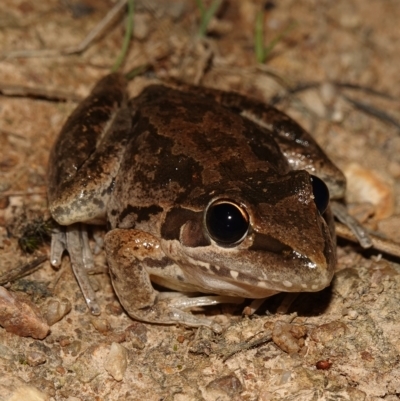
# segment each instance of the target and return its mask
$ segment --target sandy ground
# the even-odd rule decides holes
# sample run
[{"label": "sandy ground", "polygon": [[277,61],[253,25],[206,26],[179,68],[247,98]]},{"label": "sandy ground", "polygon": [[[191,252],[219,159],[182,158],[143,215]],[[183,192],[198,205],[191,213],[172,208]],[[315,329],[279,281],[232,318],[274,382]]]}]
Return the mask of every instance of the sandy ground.
[{"label": "sandy ground", "polygon": [[[181,326],[157,326],[135,322],[125,314],[113,293],[107,273],[92,277],[104,313],[99,317],[89,315],[66,256],[59,272],[45,262],[40,270],[6,287],[13,293],[24,294],[44,315],[51,305],[71,305],[71,311],[53,326],[44,340],[18,336],[0,328],[0,400],[177,400],[396,400],[400,395],[400,267],[396,260],[373,252],[363,253],[345,242],[339,242],[337,271],[331,287],[319,293],[300,295],[284,315],[277,313],[278,306],[289,300],[281,294],[268,300],[257,316],[241,317],[241,308],[227,306],[198,312],[211,316],[227,329],[219,336],[206,329],[188,329]],[[394,0],[225,1],[210,25],[206,39],[198,39],[199,12],[194,1],[151,0],[141,3],[135,16],[135,34],[123,70],[150,63],[154,72],[129,84],[132,96],[151,81],[169,78],[249,94],[265,101],[282,98],[277,105],[309,130],[348,177],[348,201],[352,210],[365,224],[397,241],[400,215],[400,151],[399,126],[376,116],[376,110],[399,121],[400,3]],[[124,32],[123,18],[117,18],[108,31],[82,54],[62,55],[59,51],[77,45],[114,4],[111,0],[70,2],[51,0],[37,2],[2,0],[0,10],[0,274],[50,251],[46,244],[31,257],[18,248],[18,238],[27,222],[46,217],[46,166],[50,149],[66,117],[99,78],[109,72],[119,52]],[[292,27],[262,65],[256,62],[254,51],[255,15],[264,10],[265,46],[288,27]],[[102,253],[96,258],[99,266],[106,265]],[[305,87],[309,89],[289,93],[287,89]]]}]

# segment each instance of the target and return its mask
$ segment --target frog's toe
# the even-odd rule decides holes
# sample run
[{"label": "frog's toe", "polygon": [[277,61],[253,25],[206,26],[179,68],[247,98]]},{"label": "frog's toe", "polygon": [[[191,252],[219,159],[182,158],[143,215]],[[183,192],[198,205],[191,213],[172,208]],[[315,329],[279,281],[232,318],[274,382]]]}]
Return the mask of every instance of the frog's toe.
[{"label": "frog's toe", "polygon": [[93,251],[93,254],[96,255],[100,253],[104,247],[104,230],[103,228],[95,227],[92,230],[93,238],[95,242],[95,247]]},{"label": "frog's toe", "polygon": [[51,242],[50,261],[52,266],[59,267],[61,264],[62,255],[66,248],[66,237],[65,230],[57,227],[52,231]]},{"label": "frog's toe", "polygon": [[87,234],[86,227],[80,224],[74,224],[66,228],[66,244],[70,258],[73,271],[89,309],[93,315],[100,315],[101,310],[97,302],[95,293],[91,285],[87,274],[87,270],[93,267],[93,259],[90,250]]},{"label": "frog's toe", "polygon": [[206,327],[210,329],[216,333],[222,333],[222,327],[218,323],[214,322],[210,319],[197,317],[189,313],[179,310],[180,309],[171,308],[168,313],[168,317],[171,322],[175,322],[186,326],[193,327]]},{"label": "frog's toe", "polygon": [[[213,295],[207,295],[199,297],[192,297],[186,296],[181,294],[181,296],[175,297],[170,299],[169,304],[172,308],[173,307],[180,309],[189,309],[198,307],[209,306],[220,304],[240,304],[244,302],[244,298],[238,297],[225,296]],[[162,299],[164,293],[161,293],[158,295],[159,299]]]},{"label": "frog's toe", "polygon": [[80,244],[81,248],[82,260],[85,270],[94,270],[94,264],[93,255],[90,247],[87,229],[82,227],[80,232],[81,238]]}]

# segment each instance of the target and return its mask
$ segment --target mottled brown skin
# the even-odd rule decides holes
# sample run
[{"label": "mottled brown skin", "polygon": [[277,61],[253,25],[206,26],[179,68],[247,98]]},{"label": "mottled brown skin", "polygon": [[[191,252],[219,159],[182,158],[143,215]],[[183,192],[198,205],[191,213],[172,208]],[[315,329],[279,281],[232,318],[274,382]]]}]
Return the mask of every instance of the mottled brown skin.
[{"label": "mottled brown skin", "polygon": [[[166,323],[178,322],[191,326],[206,325],[218,331],[215,325],[181,310],[201,303],[185,296],[164,299],[151,285],[152,281],[178,291],[193,291],[235,297],[263,298],[280,291],[317,291],[330,284],[336,259],[335,238],[330,210],[321,217],[314,202],[309,172],[325,180],[336,197],[343,196],[345,182],[343,176],[311,138],[299,125],[278,110],[242,96],[208,89],[189,87],[175,89],[160,85],[150,86],[125,106],[123,84],[119,75],[114,74],[103,79],[95,91],[100,92],[110,86],[118,87],[121,93],[112,104],[122,105],[111,128],[97,136],[96,149],[92,143],[78,149],[77,161],[69,159],[65,164],[63,145],[69,150],[80,135],[69,135],[65,127],[53,150],[50,167],[49,203],[52,214],[60,224],[108,222],[111,229],[105,239],[107,257],[114,287],[123,306],[132,317],[149,322]],[[238,243],[228,247],[218,245],[210,236],[204,222],[204,215],[208,205],[217,199],[228,199],[241,207],[249,217],[249,228],[245,237]],[[86,126],[79,111],[66,124]],[[213,297],[201,297],[211,305]],[[68,168],[71,163],[77,167],[75,172]]]}]

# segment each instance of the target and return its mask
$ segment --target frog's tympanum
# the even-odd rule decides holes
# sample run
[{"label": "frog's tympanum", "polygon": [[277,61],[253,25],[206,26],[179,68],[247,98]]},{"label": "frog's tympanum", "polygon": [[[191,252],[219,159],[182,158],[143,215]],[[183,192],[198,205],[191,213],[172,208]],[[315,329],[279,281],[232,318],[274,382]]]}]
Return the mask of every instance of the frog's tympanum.
[{"label": "frog's tympanum", "polygon": [[[221,331],[219,324],[192,314],[190,308],[224,302],[233,302],[240,298],[262,299],[278,292],[319,291],[330,284],[336,260],[335,236],[329,204],[329,191],[332,198],[343,197],[346,180],[306,131],[285,114],[272,107],[237,94],[196,87],[172,88],[161,85],[148,86],[137,98],[127,100],[125,79],[119,74],[111,74],[102,79],[68,119],[52,150],[49,167],[49,203],[51,214],[60,225],[68,227],[54,234],[52,246],[52,264],[59,264],[63,250],[68,249],[76,276],[92,312],[99,313],[93,292],[87,281],[85,269],[93,265],[86,229],[86,224],[107,225],[108,229],[104,242],[112,283],[120,302],[131,317],[148,322],[168,324],[179,323],[192,327],[205,326]],[[171,292],[154,290],[153,283],[175,291]]]}]

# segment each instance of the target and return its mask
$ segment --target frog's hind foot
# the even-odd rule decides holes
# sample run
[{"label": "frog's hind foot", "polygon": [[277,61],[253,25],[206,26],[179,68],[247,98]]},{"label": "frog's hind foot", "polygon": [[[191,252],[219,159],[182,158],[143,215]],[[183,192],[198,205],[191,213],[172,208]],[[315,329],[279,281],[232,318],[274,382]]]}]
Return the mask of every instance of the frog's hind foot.
[{"label": "frog's hind foot", "polygon": [[[194,315],[190,312],[183,311],[180,307],[189,303],[193,304],[193,302],[187,302],[187,298],[184,302],[182,298],[179,302],[176,298],[164,298],[161,300],[156,302],[156,304],[150,307],[138,310],[127,311],[130,316],[138,320],[154,324],[181,324],[188,327],[206,327],[217,333],[222,333],[222,326],[208,318],[204,318]],[[200,303],[203,305],[210,305],[204,300]]]},{"label": "frog's hind foot", "polygon": [[132,308],[125,303],[125,309],[130,316],[135,319],[150,323],[161,324],[181,324],[190,327],[206,327],[217,333],[221,333],[223,329],[219,324],[210,319],[192,314],[190,310],[194,308],[229,303],[243,303],[244,298],[224,296],[208,295],[198,297],[194,296],[189,296],[185,293],[171,292],[159,292],[153,305],[143,308]]},{"label": "frog's hind foot", "polygon": [[369,234],[365,228],[353,217],[349,214],[346,207],[342,204],[336,201],[331,201],[331,208],[334,215],[339,221],[349,228],[356,238],[361,246],[366,249],[372,247],[373,243]]},{"label": "frog's hind foot", "polygon": [[225,296],[215,295],[193,296],[193,293],[173,292],[160,292],[158,295],[158,301],[163,301],[168,300],[169,305],[176,308],[183,309],[190,309],[198,307],[209,306],[221,304],[239,304],[243,303],[246,299],[239,297]]},{"label": "frog's hind foot", "polygon": [[222,332],[222,328],[219,324],[215,322],[210,319],[205,318],[201,318],[193,315],[192,313],[183,311],[175,308],[171,308],[168,312],[168,316],[170,323],[174,322],[190,327],[206,327],[218,334]]}]

